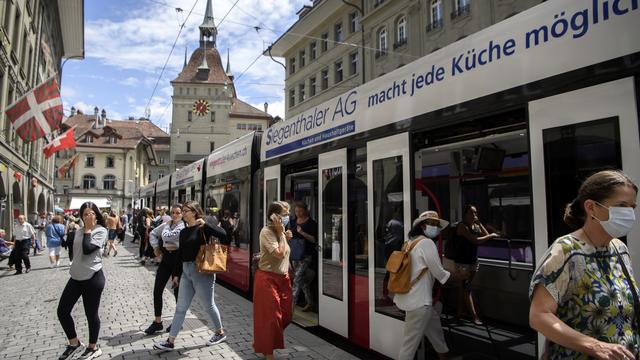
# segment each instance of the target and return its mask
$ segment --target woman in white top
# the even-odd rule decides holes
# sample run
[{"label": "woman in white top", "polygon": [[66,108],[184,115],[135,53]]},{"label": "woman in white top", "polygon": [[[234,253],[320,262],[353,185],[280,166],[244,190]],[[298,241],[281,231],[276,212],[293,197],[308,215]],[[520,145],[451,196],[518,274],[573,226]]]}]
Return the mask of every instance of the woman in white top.
[{"label": "woman in white top", "polygon": [[446,344],[438,312],[434,309],[432,295],[434,280],[438,280],[442,285],[448,280],[450,273],[443,268],[435,243],[431,240],[436,238],[440,231],[448,226],[448,222],[439,218],[436,211],[425,211],[418,218],[414,220],[412,228],[408,234],[410,243],[417,242],[410,252],[411,264],[411,280],[416,279],[426,267],[426,272],[412,287],[408,293],[394,295],[394,301],[398,308],[406,312],[405,324],[403,341],[398,360],[412,360],[423,336],[427,336],[438,355],[440,359],[445,359],[449,350]]}]

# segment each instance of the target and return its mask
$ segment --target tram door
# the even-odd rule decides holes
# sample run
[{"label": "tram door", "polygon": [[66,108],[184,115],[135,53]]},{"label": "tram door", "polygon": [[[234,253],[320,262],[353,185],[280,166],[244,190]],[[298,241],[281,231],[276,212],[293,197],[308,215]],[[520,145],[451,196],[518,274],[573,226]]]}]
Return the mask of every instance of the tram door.
[{"label": "tram door", "polygon": [[[535,222],[535,252],[537,262],[551,243],[558,237],[569,232],[562,222],[562,213],[565,205],[575,198],[580,183],[591,174],[600,170],[615,168],[621,169],[634,179],[640,179],[640,152],[638,114],[636,106],[637,96],[633,78],[627,78],[529,102],[533,210]],[[640,242],[631,241],[628,243],[633,263],[640,263]],[[631,239],[640,238],[640,226],[636,226],[627,237]],[[636,275],[636,281],[640,280],[639,271]]]},{"label": "tram door", "polygon": [[319,325],[347,338],[349,337],[348,290],[348,262],[347,189],[347,178],[346,173],[347,153],[345,148],[328,153],[320,154],[318,161],[319,212],[318,216],[319,252]]},{"label": "tram door", "polygon": [[392,358],[397,357],[402,340],[404,314],[393,304],[392,295],[387,292],[388,275],[385,269],[386,261],[390,254],[401,246],[410,225],[410,178],[409,136],[407,132],[373,141],[367,142],[367,174],[368,198],[369,238],[374,240],[369,247],[369,294],[370,348]]},{"label": "tram door", "polygon": [[270,204],[274,201],[281,199],[280,190],[281,185],[280,177],[281,172],[280,165],[273,165],[275,166],[268,167],[264,169],[264,208],[265,206],[263,223],[266,224],[266,218],[267,210]]}]

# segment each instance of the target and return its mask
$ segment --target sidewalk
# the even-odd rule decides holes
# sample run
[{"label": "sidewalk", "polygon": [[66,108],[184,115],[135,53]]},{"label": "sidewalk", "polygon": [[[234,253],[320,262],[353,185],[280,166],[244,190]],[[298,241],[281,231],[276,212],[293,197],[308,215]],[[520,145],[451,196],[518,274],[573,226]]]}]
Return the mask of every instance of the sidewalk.
[{"label": "sidewalk", "polygon": [[[104,354],[99,358],[112,359],[253,359],[262,358],[252,351],[252,306],[251,302],[217,284],[215,298],[220,310],[228,338],[227,342],[213,346],[204,346],[211,333],[206,326],[207,318],[196,300],[176,341],[176,351],[163,353],[152,349],[153,343],[164,339],[168,335],[164,333],[153,336],[146,336],[143,331],[153,319],[153,290],[155,266],[140,266],[134,257],[137,252],[137,244],[132,244],[128,235],[124,247],[119,245],[118,256],[103,259],[104,269],[107,284],[103,293],[100,310],[101,326],[99,342]],[[66,339],[57,318],[56,311],[59,297],[69,277],[67,252],[63,250],[62,267],[51,270],[45,251],[42,256],[31,257],[32,269],[31,273],[13,276],[14,270],[8,270],[6,260],[0,263],[0,303],[2,307],[0,319],[0,359],[55,359],[64,351]],[[293,324],[286,329],[286,349],[275,352],[277,359],[358,359]],[[73,315],[79,337],[84,342],[88,342],[88,329],[82,305],[80,300],[74,308]],[[163,325],[169,326],[175,307],[175,299],[167,288],[164,293]]]}]

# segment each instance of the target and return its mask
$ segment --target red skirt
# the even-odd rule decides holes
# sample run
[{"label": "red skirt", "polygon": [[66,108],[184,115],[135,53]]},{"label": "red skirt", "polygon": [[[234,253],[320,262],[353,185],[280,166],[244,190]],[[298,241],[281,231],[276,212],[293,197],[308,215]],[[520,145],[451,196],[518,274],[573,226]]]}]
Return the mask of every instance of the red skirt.
[{"label": "red skirt", "polygon": [[284,349],[284,330],[291,321],[292,315],[292,291],[291,282],[288,274],[284,275],[257,270],[254,278],[253,301],[254,347],[255,353],[261,353],[265,355],[272,355],[274,349]]}]

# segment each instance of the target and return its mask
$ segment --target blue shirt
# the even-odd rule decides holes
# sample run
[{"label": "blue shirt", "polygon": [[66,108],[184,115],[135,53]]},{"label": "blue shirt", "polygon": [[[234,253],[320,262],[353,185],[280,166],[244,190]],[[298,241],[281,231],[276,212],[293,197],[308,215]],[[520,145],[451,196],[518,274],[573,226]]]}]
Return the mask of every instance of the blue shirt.
[{"label": "blue shirt", "polygon": [[57,224],[51,223],[45,228],[45,232],[47,241],[47,247],[56,247],[61,246],[64,234],[64,226],[61,224]]}]

